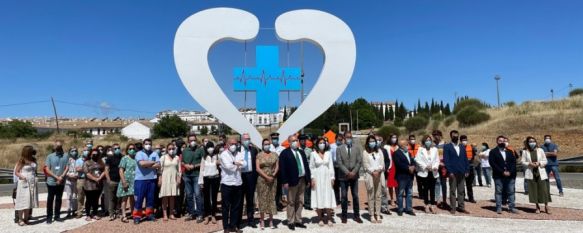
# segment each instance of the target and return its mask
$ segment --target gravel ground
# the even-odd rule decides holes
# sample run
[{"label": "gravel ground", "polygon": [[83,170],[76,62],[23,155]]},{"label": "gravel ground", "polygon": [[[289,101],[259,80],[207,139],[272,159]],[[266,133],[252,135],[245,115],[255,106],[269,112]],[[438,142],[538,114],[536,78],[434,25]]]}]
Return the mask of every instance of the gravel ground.
[{"label": "gravel ground", "polygon": [[[559,197],[556,188],[552,187],[553,201],[551,205],[552,214],[534,214],[534,205],[528,204],[528,196],[523,194],[523,184],[522,179],[518,178],[516,184],[516,195],[518,214],[512,214],[505,212],[499,215],[494,212],[495,205],[492,201],[494,189],[485,187],[474,187],[475,199],[479,202],[475,204],[466,202],[466,208],[472,215],[458,214],[454,217],[446,210],[439,210],[437,215],[423,213],[421,200],[414,198],[414,207],[419,216],[413,217],[409,216],[399,217],[394,213],[390,216],[384,216],[383,224],[371,224],[366,209],[366,192],[362,182],[359,191],[364,224],[358,224],[350,220],[347,224],[338,224],[331,228],[318,226],[315,212],[304,210],[305,221],[314,224],[307,224],[308,230],[297,230],[301,232],[334,232],[340,229],[349,232],[367,231],[372,232],[393,232],[405,230],[412,232],[468,232],[472,231],[529,232],[542,229],[558,232],[565,232],[583,228],[583,204],[580,200],[583,195],[583,189],[565,189],[565,197]],[[39,224],[22,227],[17,227],[12,221],[13,213],[11,200],[0,196],[0,224],[10,227],[5,232],[101,232],[197,232],[214,232],[223,230],[220,220],[216,225],[211,224],[207,225],[186,222],[182,219],[167,221],[147,222],[137,225],[122,223],[118,220],[111,222],[105,219],[99,221],[87,222],[83,219],[73,219],[50,225],[44,223],[45,208],[34,209],[34,216],[42,216],[35,220]],[[288,231],[287,227],[279,220],[285,219],[285,212],[280,212],[275,218],[279,229],[273,230],[266,229],[265,232],[276,232]],[[258,229],[244,228],[244,232],[264,232]],[[41,194],[41,207],[45,206],[46,194]],[[339,222],[340,209],[337,207],[335,221]],[[556,220],[560,220],[560,224],[556,224]]]}]

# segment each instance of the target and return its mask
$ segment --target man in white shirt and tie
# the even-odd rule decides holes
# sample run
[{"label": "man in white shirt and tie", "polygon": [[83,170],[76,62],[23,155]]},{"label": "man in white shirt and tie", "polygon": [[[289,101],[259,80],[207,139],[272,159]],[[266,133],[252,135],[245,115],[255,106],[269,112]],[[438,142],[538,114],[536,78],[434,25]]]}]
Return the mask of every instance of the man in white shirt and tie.
[{"label": "man in white shirt and tie", "polygon": [[[256,188],[256,184],[258,175],[255,164],[258,152],[258,150],[251,142],[250,135],[247,133],[242,134],[241,147],[239,151],[242,155],[246,165],[241,168],[242,188],[242,193],[244,197],[245,203],[245,213],[247,217],[247,226],[254,228],[256,227],[254,219],[254,213],[255,209],[254,196]],[[242,220],[242,216],[241,214],[240,220]]]}]

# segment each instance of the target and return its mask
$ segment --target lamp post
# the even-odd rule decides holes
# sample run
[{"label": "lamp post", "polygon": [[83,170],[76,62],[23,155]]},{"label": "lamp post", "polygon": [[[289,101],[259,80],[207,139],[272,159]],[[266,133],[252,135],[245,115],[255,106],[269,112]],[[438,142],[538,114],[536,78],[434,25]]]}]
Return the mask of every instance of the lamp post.
[{"label": "lamp post", "polygon": [[494,78],[496,81],[497,98],[497,104],[499,109],[501,107],[500,103],[500,99],[499,84],[499,80],[502,78],[498,75],[497,74]]}]

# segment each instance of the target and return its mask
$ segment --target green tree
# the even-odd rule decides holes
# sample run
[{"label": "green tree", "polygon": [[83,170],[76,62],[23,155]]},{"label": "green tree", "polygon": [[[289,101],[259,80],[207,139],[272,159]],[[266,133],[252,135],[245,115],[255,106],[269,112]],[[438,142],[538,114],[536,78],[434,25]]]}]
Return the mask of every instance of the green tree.
[{"label": "green tree", "polygon": [[407,129],[409,133],[422,129],[423,129],[427,126],[428,122],[429,122],[427,118],[420,116],[416,116],[414,117],[408,118],[404,123],[405,128]]},{"label": "green tree", "polygon": [[207,127],[202,127],[200,131],[200,134],[203,135],[208,135],[208,133],[209,131]]},{"label": "green tree", "polygon": [[377,132],[377,134],[378,134],[386,140],[387,139],[388,139],[391,134],[401,135],[399,134],[401,133],[399,129],[399,128],[396,127],[391,125],[387,125],[389,126],[384,126],[380,128]]},{"label": "green tree", "polygon": [[28,138],[37,136],[37,132],[36,130],[32,125],[32,123],[24,121],[16,120],[14,120],[9,122],[0,124],[0,138]]},{"label": "green tree", "polygon": [[187,122],[182,120],[179,116],[174,115],[172,116],[166,116],[161,119],[153,128],[153,132],[154,138],[166,138],[185,137],[189,131],[189,128]]},{"label": "green tree", "polygon": [[576,88],[569,92],[569,96],[571,97],[581,95],[583,95],[583,88]]},{"label": "green tree", "polygon": [[388,120],[393,121],[395,116],[395,113],[392,106],[390,106],[388,112],[389,110],[388,115]]},{"label": "green tree", "polygon": [[458,101],[454,108],[454,109],[453,113],[456,114],[463,109],[470,106],[473,106],[480,110],[484,109],[488,107],[485,103],[478,99],[464,97]]},{"label": "green tree", "polygon": [[461,127],[467,127],[479,124],[480,123],[484,122],[490,119],[490,116],[486,113],[482,111],[476,106],[468,106],[459,111],[456,115],[456,118],[459,123]]}]

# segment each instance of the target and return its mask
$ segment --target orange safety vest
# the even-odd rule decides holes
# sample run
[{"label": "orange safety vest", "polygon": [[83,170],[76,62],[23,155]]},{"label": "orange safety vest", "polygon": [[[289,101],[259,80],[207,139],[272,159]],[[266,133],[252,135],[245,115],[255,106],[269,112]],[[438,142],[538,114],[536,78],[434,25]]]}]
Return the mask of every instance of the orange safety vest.
[{"label": "orange safety vest", "polygon": [[473,149],[471,145],[466,145],[466,151],[467,159],[471,161],[473,157]]},{"label": "orange safety vest", "polygon": [[413,147],[413,149],[409,143],[408,148],[409,151],[411,153],[409,154],[411,158],[415,158],[416,154],[417,154],[419,147],[418,143],[417,145],[416,143]]}]

